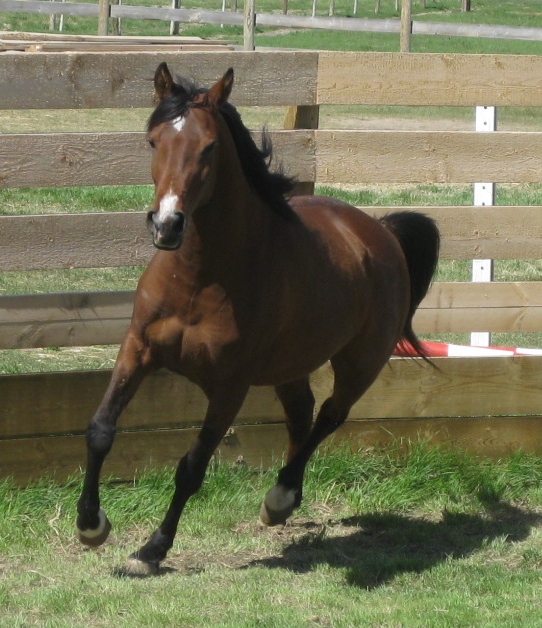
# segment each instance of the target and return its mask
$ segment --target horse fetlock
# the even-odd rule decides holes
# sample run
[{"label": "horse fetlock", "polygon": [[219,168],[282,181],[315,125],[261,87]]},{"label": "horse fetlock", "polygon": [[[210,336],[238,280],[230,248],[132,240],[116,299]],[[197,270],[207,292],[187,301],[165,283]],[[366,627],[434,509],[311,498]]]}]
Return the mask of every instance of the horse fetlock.
[{"label": "horse fetlock", "polygon": [[297,490],[287,488],[279,484],[277,484],[268,491],[260,509],[260,519],[262,523],[268,526],[272,526],[284,523],[292,513],[294,509],[299,503],[297,496]]},{"label": "horse fetlock", "polygon": [[76,527],[78,536],[80,542],[90,547],[97,547],[103,544],[108,537],[112,527],[104,511],[101,508],[98,513],[98,526],[95,528],[89,528],[81,529],[78,523]]},{"label": "horse fetlock", "polygon": [[125,564],[124,571],[127,575],[134,577],[145,577],[157,575],[159,571],[159,561],[148,561],[142,560],[138,557],[138,553],[133,553],[128,559]]}]

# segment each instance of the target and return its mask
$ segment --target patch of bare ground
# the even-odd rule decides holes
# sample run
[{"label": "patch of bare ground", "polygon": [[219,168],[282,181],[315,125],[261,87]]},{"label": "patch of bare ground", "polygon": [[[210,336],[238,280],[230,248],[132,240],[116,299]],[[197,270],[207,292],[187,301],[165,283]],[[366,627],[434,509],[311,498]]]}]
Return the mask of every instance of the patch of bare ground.
[{"label": "patch of bare ground", "polygon": [[319,128],[334,129],[371,130],[408,131],[424,131],[428,132],[439,131],[474,131],[474,121],[447,119],[419,118],[408,118],[366,117],[360,116],[346,117],[344,116],[338,117],[331,115],[323,117]]}]

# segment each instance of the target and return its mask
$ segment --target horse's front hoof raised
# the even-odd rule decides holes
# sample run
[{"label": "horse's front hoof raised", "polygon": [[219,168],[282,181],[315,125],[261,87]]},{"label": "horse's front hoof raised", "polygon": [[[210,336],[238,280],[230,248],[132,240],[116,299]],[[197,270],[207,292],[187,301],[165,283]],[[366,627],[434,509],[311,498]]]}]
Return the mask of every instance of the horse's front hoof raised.
[{"label": "horse's front hoof raised", "polygon": [[136,554],[132,554],[125,564],[124,571],[125,575],[137,578],[138,577],[142,578],[157,575],[159,571],[159,562],[149,562],[139,559]]},{"label": "horse's front hoof raised", "polygon": [[284,524],[293,511],[295,506],[296,498],[296,491],[293,489],[287,489],[278,484],[269,490],[260,508],[260,520],[264,525],[271,526]]},{"label": "horse's front hoof raised", "polygon": [[98,514],[99,518],[99,523],[97,528],[93,529],[90,528],[83,530],[77,527],[78,540],[83,544],[93,548],[97,547],[103,544],[108,537],[112,527],[104,511],[100,509]]}]

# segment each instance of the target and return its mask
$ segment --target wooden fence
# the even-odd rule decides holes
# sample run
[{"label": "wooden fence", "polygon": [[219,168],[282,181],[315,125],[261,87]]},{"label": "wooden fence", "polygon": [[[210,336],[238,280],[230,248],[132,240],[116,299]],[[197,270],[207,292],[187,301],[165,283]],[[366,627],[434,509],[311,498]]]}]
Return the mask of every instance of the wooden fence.
[{"label": "wooden fence", "polygon": [[[434,36],[524,40],[525,41],[542,41],[542,28],[481,24],[459,24],[408,19],[409,26],[402,25],[399,19],[387,19],[344,17],[333,16],[329,17],[271,13],[260,13],[255,5],[251,37],[254,38],[253,27],[299,28],[360,32],[393,33],[399,35],[403,26],[409,30],[412,35],[429,35]],[[0,0],[0,11],[29,13],[51,15],[69,15],[75,17],[99,17],[103,32],[99,35],[107,34],[107,23],[109,18],[118,19],[159,20],[174,23],[194,23],[237,26],[243,26],[247,16],[235,11],[212,11],[196,9],[184,9],[114,3],[107,0],[99,3],[71,2],[63,2],[46,0]]]},{"label": "wooden fence", "polygon": [[[334,104],[542,107],[542,57],[530,56],[310,52],[223,52],[37,53],[2,53],[0,107],[5,109],[118,108],[151,106],[153,70],[164,59],[173,69],[209,85],[231,65],[237,73],[233,104],[296,106],[314,122],[316,106]],[[414,360],[393,359],[366,396],[358,403],[338,437],[351,439],[355,446],[384,445],[393,438],[422,436],[495,456],[522,448],[542,454],[541,387],[542,357],[438,358],[439,372]],[[366,183],[467,183],[479,181],[542,183],[542,132],[452,132],[299,129],[272,131],[272,138],[288,172],[297,174],[302,181],[323,184]],[[21,483],[50,471],[62,479],[84,461],[84,431],[105,389],[109,372],[98,371],[0,376],[0,476],[14,475]],[[0,217],[0,267],[3,271],[137,265],[147,263],[153,252],[142,212]],[[6,188],[150,183],[149,156],[143,133],[104,133],[0,134],[0,186]],[[0,299],[0,349],[119,343],[131,313],[132,293],[1,295]],[[119,434],[105,471],[125,478],[152,463],[173,463],[179,458],[204,415],[205,400],[200,392],[183,379],[161,371],[146,381],[121,419]],[[542,331],[542,284],[538,282],[488,283],[436,283],[414,320],[417,333],[471,331]],[[541,245],[542,207],[453,207],[423,207],[438,220],[443,239],[443,259],[539,259]],[[254,389],[220,451],[223,457],[259,465],[283,454],[285,440],[281,409],[271,389]],[[326,367],[314,376],[319,401],[329,392],[331,379]],[[367,210],[378,215],[391,209],[376,206]]]}]

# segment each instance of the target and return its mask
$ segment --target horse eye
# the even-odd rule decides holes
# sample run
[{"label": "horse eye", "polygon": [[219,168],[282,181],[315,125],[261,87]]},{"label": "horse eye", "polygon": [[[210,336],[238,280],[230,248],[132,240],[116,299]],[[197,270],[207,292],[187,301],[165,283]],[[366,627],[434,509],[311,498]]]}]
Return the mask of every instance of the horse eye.
[{"label": "horse eye", "polygon": [[217,141],[213,141],[208,145],[201,151],[201,158],[204,159],[209,159],[211,155],[218,143]]},{"label": "horse eye", "polygon": [[149,145],[151,149],[155,149],[156,145],[154,141],[149,139],[148,142]]}]

